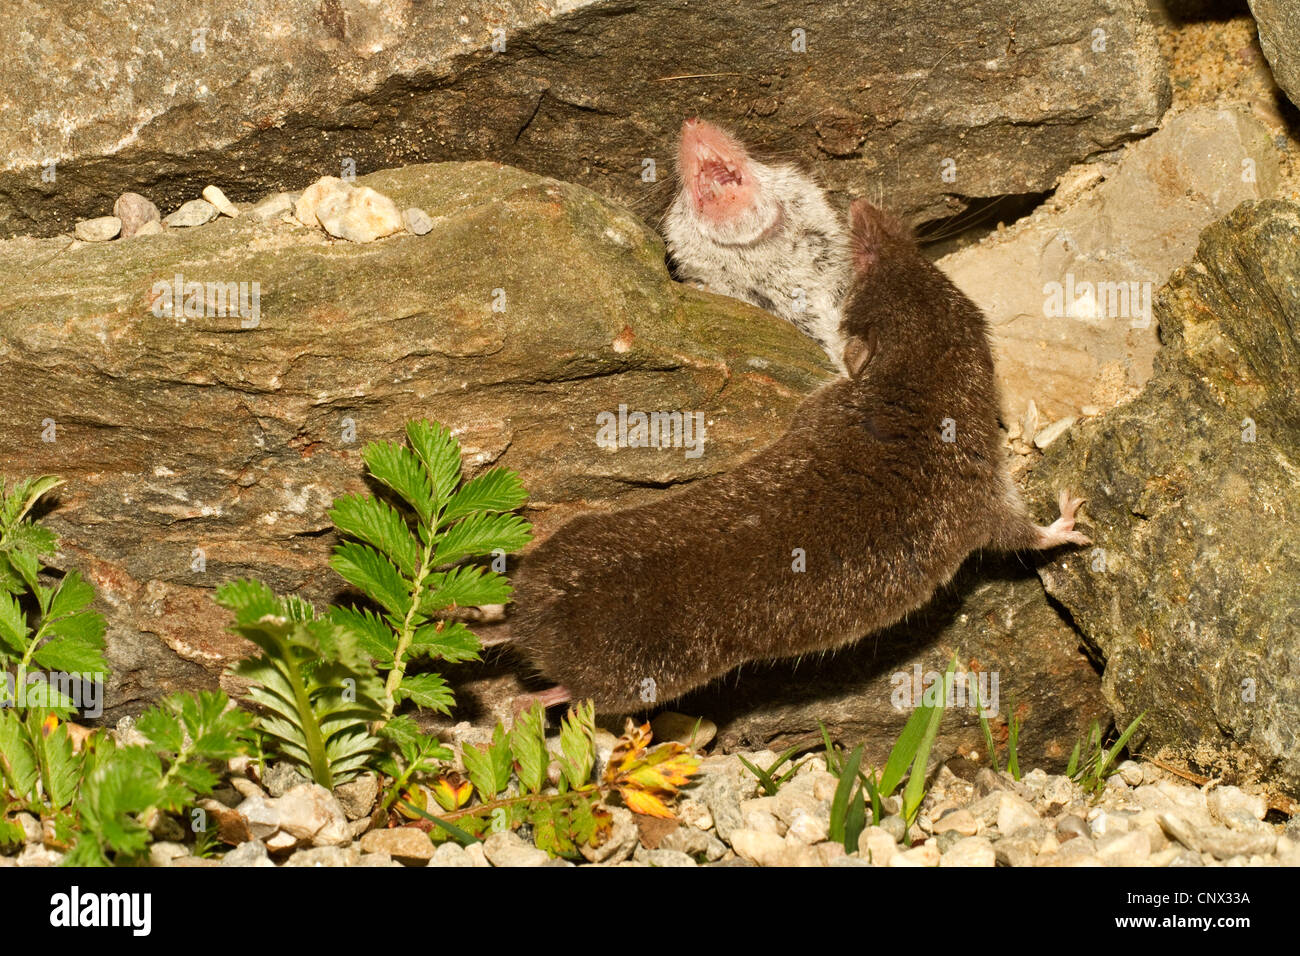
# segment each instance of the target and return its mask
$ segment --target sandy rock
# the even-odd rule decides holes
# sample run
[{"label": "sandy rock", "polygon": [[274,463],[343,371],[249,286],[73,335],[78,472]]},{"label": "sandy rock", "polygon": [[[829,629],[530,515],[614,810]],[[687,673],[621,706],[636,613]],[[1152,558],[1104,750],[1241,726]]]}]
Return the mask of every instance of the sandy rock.
[{"label": "sandy rock", "polygon": [[402,218],[405,229],[413,235],[422,236],[432,231],[433,225],[431,218],[422,209],[411,207],[402,211]]},{"label": "sandy rock", "polygon": [[[417,162],[491,158],[587,185],[625,202],[644,201],[643,159],[657,159],[657,180],[670,177],[678,125],[707,102],[711,116],[805,164],[841,192],[882,181],[899,211],[931,218],[957,212],[946,196],[982,197],[1045,191],[1072,162],[1150,130],[1169,101],[1167,76],[1145,4],[1079,0],[1069,19],[1090,29],[1063,32],[1061,8],[1045,0],[1022,0],[1016,7],[1014,46],[983,10],[941,0],[901,0],[887,17],[865,17],[855,5],[814,4],[799,12],[797,38],[788,9],[758,0],[684,8],[674,0],[501,5],[491,0],[389,4],[295,0],[250,5],[244,0],[204,0],[202,36],[176,27],[188,5],[168,0],[151,16],[134,16],[125,0],[115,0],[93,25],[55,16],[24,18],[26,34],[0,63],[0,86],[12,104],[0,126],[6,169],[0,176],[0,234],[67,231],[76,213],[119,188],[136,189],[168,208],[184,199],[188,187],[216,176],[231,195],[261,195],[277,184],[303,185],[311,170],[337,170],[345,157],[366,171]],[[60,157],[57,190],[40,178],[50,157]],[[860,73],[865,49],[871,50],[871,82],[845,82]],[[1105,50],[1093,49],[1093,29],[1110,38]],[[927,43],[914,43],[916,24],[926,24]],[[956,182],[943,181],[948,159]],[[507,24],[508,39],[488,27]]]},{"label": "sandy rock", "polygon": [[210,222],[218,216],[218,210],[210,203],[202,199],[195,199],[186,202],[176,210],[163,219],[163,224],[168,227],[190,227],[199,226]]},{"label": "sandy rock", "polygon": [[493,866],[502,867],[536,867],[546,865],[551,858],[545,851],[525,843],[514,831],[503,831],[489,835],[482,843],[484,855]]},{"label": "sandy rock", "polygon": [[671,711],[666,711],[657,715],[651,722],[653,738],[656,742],[677,742],[699,751],[705,750],[717,735],[717,725],[706,718],[692,716]]},{"label": "sandy rock", "polygon": [[[1074,429],[1052,447],[1032,476],[1031,496],[1042,503],[1068,485],[1084,498],[1093,547],[1057,557],[1038,568],[1048,592],[1065,606],[1088,644],[1106,661],[1102,687],[1121,726],[1145,711],[1135,742],[1153,753],[1163,747],[1204,767],[1220,761],[1226,770],[1300,789],[1300,716],[1287,702],[1300,698],[1300,674],[1288,663],[1300,657],[1295,595],[1300,588],[1300,551],[1276,543],[1295,539],[1300,521],[1294,478],[1300,457],[1300,405],[1295,400],[1296,369],[1300,367],[1300,283],[1300,205],[1275,201],[1246,202],[1204,232],[1195,259],[1177,272],[1156,298],[1154,310],[1164,344],[1155,375],[1136,399]],[[1137,800],[1147,800],[1145,785],[1132,792]],[[1172,574],[1169,569],[1193,567],[1197,573]],[[1239,601],[1250,593],[1249,610]]]},{"label": "sandy rock", "polygon": [[941,862],[941,856],[937,846],[932,840],[925,843],[899,852],[890,858],[888,865],[892,867],[938,867]]},{"label": "sandy rock", "polygon": [[81,241],[90,242],[103,242],[113,239],[121,232],[122,222],[117,216],[106,216],[78,222],[74,229],[74,236]]},{"label": "sandy rock", "polygon": [[969,811],[964,809],[958,809],[949,812],[933,822],[931,829],[936,834],[948,831],[953,831],[964,836],[973,836],[978,833],[981,827],[980,821]]},{"label": "sandy rock", "polygon": [[[1158,323],[1149,312],[1155,290],[1194,252],[1200,231],[1244,200],[1272,196],[1279,179],[1279,157],[1267,128],[1245,110],[1201,107],[1169,116],[1158,132],[1129,148],[1104,180],[1062,210],[1044,209],[978,244],[943,258],[938,264],[989,316],[1006,421],[1018,417],[1032,398],[1056,428],[1087,404],[1109,407],[1135,393],[1150,378],[1159,344]],[[1242,175],[1248,160],[1251,176]]]},{"label": "sandy rock", "polygon": [[729,843],[738,855],[760,866],[771,866],[780,865],[780,861],[785,858],[787,847],[786,841],[774,832],[746,829],[739,829],[732,832]]},{"label": "sandy rock", "polygon": [[942,855],[938,864],[942,867],[992,867],[996,865],[996,855],[992,843],[985,837],[969,836],[959,840]]},{"label": "sandy rock", "polygon": [[326,846],[348,844],[352,839],[347,819],[338,802],[328,790],[316,784],[305,784],[293,788],[275,801],[279,816],[279,828],[281,832],[291,834],[301,842],[309,842],[315,846]]},{"label": "sandy rock", "polygon": [[367,853],[387,853],[393,858],[406,865],[413,866],[429,865],[435,853],[435,848],[426,833],[416,827],[397,827],[370,831],[361,838],[360,847],[361,851]]},{"label": "sandy rock", "polygon": [[472,867],[476,864],[463,847],[453,841],[447,841],[437,846],[429,860],[427,865],[431,867]]},{"label": "sandy rock", "polygon": [[400,213],[394,201],[368,186],[352,187],[345,185],[344,189],[333,189],[320,198],[314,210],[315,217],[326,232],[335,237],[358,243],[366,243],[396,233],[404,228]]},{"label": "sandy rock", "polygon": [[287,213],[291,214],[295,212],[295,207],[301,193],[278,192],[269,195],[252,206],[249,210],[249,215],[260,221],[271,221]]},{"label": "sandy rock", "polygon": [[303,848],[296,851],[282,864],[287,867],[325,868],[350,867],[360,865],[361,854],[356,847],[349,845],[343,846],[334,845]]},{"label": "sandy rock", "polygon": [[858,854],[874,865],[887,866],[892,858],[900,851],[897,843],[891,834],[877,826],[869,826],[863,830],[858,842]]},{"label": "sandy rock", "polygon": [[260,867],[275,866],[274,862],[269,857],[266,846],[259,840],[251,840],[243,843],[226,853],[220,861],[222,867]]},{"label": "sandy rock", "polygon": [[188,848],[178,842],[164,841],[156,841],[150,845],[148,857],[151,866],[160,867],[167,866],[175,859],[188,855]]},{"label": "sandy rock", "polygon": [[203,199],[210,203],[221,214],[236,219],[239,215],[239,211],[219,187],[210,184],[204,187],[201,194]]}]

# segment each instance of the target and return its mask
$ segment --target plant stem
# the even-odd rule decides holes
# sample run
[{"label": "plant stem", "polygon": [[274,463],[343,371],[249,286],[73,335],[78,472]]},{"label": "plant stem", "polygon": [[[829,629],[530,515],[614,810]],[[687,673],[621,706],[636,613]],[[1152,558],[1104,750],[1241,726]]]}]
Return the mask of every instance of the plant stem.
[{"label": "plant stem", "polygon": [[311,707],[310,699],[300,672],[296,651],[276,635],[275,639],[280,646],[279,651],[289,671],[290,681],[298,711],[305,718],[301,720],[302,728],[315,782],[327,789],[332,789],[332,781],[324,743],[316,717]]},{"label": "plant stem", "polygon": [[414,638],[415,629],[414,620],[417,615],[424,588],[425,581],[431,571],[430,563],[433,557],[438,517],[435,513],[432,519],[426,544],[423,551],[420,565],[412,582],[411,602],[398,635],[398,639],[394,652],[394,662],[385,684],[384,716],[376,725],[376,729],[381,728],[393,717],[395,708],[395,695],[404,676],[405,668],[404,656]]}]

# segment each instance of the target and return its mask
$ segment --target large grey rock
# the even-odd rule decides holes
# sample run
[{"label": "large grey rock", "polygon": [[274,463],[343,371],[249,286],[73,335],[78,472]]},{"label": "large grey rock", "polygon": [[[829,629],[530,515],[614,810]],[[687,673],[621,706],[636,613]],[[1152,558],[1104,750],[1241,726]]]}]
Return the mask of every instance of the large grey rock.
[{"label": "large grey rock", "polygon": [[[327,239],[320,230],[246,217],[68,251],[66,239],[0,241],[0,461],[6,476],[56,473],[68,478],[47,521],[62,536],[63,558],[94,582],[109,622],[108,721],[169,691],[206,686],[250,645],[224,632],[229,618],[210,599],[222,581],[249,574],[322,603],[337,596],[342,582],[328,569],[330,505],[337,496],[366,489],[360,450],[372,440],[398,438],[406,419],[428,415],[457,429],[469,473],[496,462],[522,471],[539,535],[592,502],[642,501],[675,485],[728,468],[776,436],[802,397],[832,376],[821,350],[787,324],[747,305],[673,284],[665,268],[662,242],[638,220],[586,190],[492,164],[411,167],[366,178],[366,183],[408,205],[439,211],[429,236],[399,235],[360,247]],[[596,415],[622,405],[634,410],[678,409],[706,416],[702,455],[689,458],[685,448],[599,448]],[[245,314],[222,314],[205,288],[202,316],[155,315],[162,291],[179,274],[184,281],[245,283]]]},{"label": "large grey rock", "polygon": [[1146,710],[1139,741],[1209,772],[1257,776],[1293,793],[1300,792],[1300,680],[1294,663],[1300,656],[1300,386],[1300,205],[1277,201],[1247,202],[1205,232],[1195,259],[1172,277],[1155,302],[1164,347],[1157,357],[1155,374],[1137,399],[1080,428],[1052,447],[1033,479],[1041,498],[1064,481],[1088,499],[1085,526],[1097,548],[1061,556],[1039,570],[1050,594],[1064,606],[1086,638],[1105,658],[1104,690],[1122,723]]},{"label": "large grey rock", "polygon": [[585,183],[609,195],[662,207],[668,194],[641,177],[652,159],[660,182],[668,177],[681,119],[696,112],[739,127],[742,137],[812,164],[838,190],[882,191],[904,212],[933,216],[961,210],[968,198],[1045,191],[1068,165],[1151,129],[1168,103],[1167,81],[1143,0],[1080,0],[1065,10],[1052,0],[970,0],[861,0],[793,5],[756,0],[709,4],[661,0],[573,0],[551,5],[519,0],[450,0],[441,3],[295,0],[260,5],[243,0],[159,0],[144,7],[126,0],[21,0],[0,22],[0,89],[5,91],[0,117],[0,235],[66,231],[76,219],[105,214],[120,191],[134,188],[170,210],[215,181],[238,203],[334,175],[444,159],[494,159]]},{"label": "large grey rock", "polygon": [[1086,164],[1067,173],[1054,199],[1023,220],[939,261],[940,267],[990,318],[1006,422],[1020,421],[1032,399],[1047,422],[1077,415],[1089,404],[1105,409],[1136,393],[1149,378],[1159,344],[1151,307],[1155,291],[1193,254],[1201,231],[1246,199],[1274,197],[1279,181],[1279,155],[1267,127],[1244,109],[1195,108],[1167,117],[1160,131],[1126,149],[1118,163]]},{"label": "large grey rock", "polygon": [[[0,245],[0,271],[15,277],[0,290],[1,456],[28,474],[54,472],[69,479],[48,521],[63,537],[65,558],[97,584],[109,622],[109,718],[171,690],[209,686],[248,645],[224,631],[228,617],[211,602],[211,589],[234,576],[253,575],[322,604],[339,596],[341,582],[327,568],[333,498],[365,487],[359,451],[370,440],[399,437],[404,420],[424,415],[456,428],[470,472],[496,462],[521,471],[539,538],[581,509],[644,502],[679,485],[731,467],[779,434],[799,401],[830,376],[820,350],[785,323],[740,303],[671,283],[660,242],[640,221],[583,189],[490,164],[449,164],[384,172],[364,181],[400,203],[439,211],[429,235],[385,238],[359,249],[310,229],[250,216],[63,255],[55,241],[11,240]],[[1098,679],[1027,564],[979,559],[922,614],[829,659],[746,669],[741,679],[697,694],[683,711],[717,718],[724,747],[776,746],[820,740],[819,718],[842,740],[868,740],[878,762],[908,717],[893,700],[898,678],[942,669],[955,649],[965,665],[998,672],[1002,716],[1013,694],[1025,724],[1021,759],[1057,766],[1092,717],[1105,715]],[[708,422],[702,456],[689,458],[682,449],[596,447],[596,413],[620,407],[700,411]],[[155,316],[155,283],[191,280],[258,282],[258,315]],[[504,718],[521,686],[510,658],[497,655],[486,665],[449,668],[459,692],[456,719]],[[975,710],[967,706],[948,717],[934,755],[983,748]]]},{"label": "large grey rock", "polygon": [[1300,6],[1292,0],[1249,0],[1250,9],[1257,22],[1260,45],[1278,83],[1293,103],[1300,105]]}]

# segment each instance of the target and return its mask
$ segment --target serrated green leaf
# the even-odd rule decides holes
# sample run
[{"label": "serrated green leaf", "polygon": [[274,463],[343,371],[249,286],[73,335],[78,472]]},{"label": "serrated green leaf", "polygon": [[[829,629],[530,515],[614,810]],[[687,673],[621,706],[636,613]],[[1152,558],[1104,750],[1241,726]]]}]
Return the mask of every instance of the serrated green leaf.
[{"label": "serrated green leaf", "polygon": [[421,674],[402,677],[396,697],[399,701],[409,699],[421,707],[448,714],[455,699],[450,688],[441,676],[434,674]]},{"label": "serrated green leaf", "polygon": [[427,525],[432,521],[436,506],[433,488],[428,474],[416,453],[401,445],[386,441],[369,444],[362,454],[371,475],[390,488],[415,511],[422,522]]},{"label": "serrated green leaf", "polygon": [[39,776],[34,745],[22,720],[11,709],[0,710],[0,771],[9,790],[21,801],[28,803],[36,799],[35,789]]},{"label": "serrated green leaf", "polygon": [[430,615],[450,607],[477,607],[507,603],[514,590],[506,577],[494,571],[475,565],[465,565],[429,575],[426,581],[426,594],[421,598],[420,612]]},{"label": "serrated green leaf", "polygon": [[19,660],[26,653],[30,631],[26,623],[26,617],[18,601],[8,593],[0,593],[0,640]]},{"label": "serrated green leaf", "polygon": [[450,498],[460,480],[460,446],[444,425],[422,419],[407,421],[406,428],[408,441],[428,472],[439,506]]},{"label": "serrated green leaf", "polygon": [[397,638],[396,633],[382,618],[366,609],[335,607],[329,609],[327,617],[332,623],[352,633],[360,650],[384,668],[392,667]]},{"label": "serrated green leaf", "polygon": [[426,657],[453,662],[479,660],[481,645],[478,637],[461,622],[439,621],[423,625],[417,629],[408,650],[409,658]]},{"label": "serrated green leaf", "polygon": [[329,515],[336,527],[342,532],[372,546],[389,559],[408,579],[414,577],[420,562],[419,548],[404,519],[392,506],[378,498],[354,495],[347,495],[336,499]]},{"label": "serrated green leaf", "polygon": [[[96,613],[84,612],[65,619],[59,623],[77,627],[82,633],[61,634],[43,644],[32,656],[33,661],[47,670],[71,673],[105,675],[108,669],[102,653],[104,645],[102,637],[103,621]],[[77,618],[92,618],[78,622]]]},{"label": "serrated green leaf", "polygon": [[58,809],[68,805],[75,796],[80,775],[81,755],[75,753],[66,726],[61,723],[51,732],[44,723],[49,715],[45,708],[30,708],[27,717],[26,726],[28,737],[32,740],[40,774],[40,781],[47,801],[53,808]]},{"label": "serrated green leaf", "polygon": [[237,625],[257,625],[265,616],[286,616],[282,603],[269,586],[260,581],[251,579],[240,579],[222,584],[217,589],[214,599],[218,605],[235,612]]},{"label": "serrated green leaf", "polygon": [[526,502],[527,495],[517,473],[503,468],[494,468],[463,484],[451,497],[442,513],[442,523],[448,523],[478,512],[506,512],[515,510]]},{"label": "serrated green leaf", "polygon": [[531,525],[518,515],[485,513],[472,515],[452,525],[438,541],[432,564],[436,567],[454,563],[466,558],[488,555],[497,550],[509,553],[520,549],[531,540]]},{"label": "serrated green leaf", "polygon": [[81,611],[93,602],[95,595],[93,587],[75,570],[71,570],[63,577],[53,595],[48,610],[48,617],[52,620]]},{"label": "serrated green leaf", "polygon": [[594,728],[594,705],[588,700],[571,708],[562,719],[560,741],[562,755],[558,762],[570,789],[577,789],[587,784],[590,779],[595,761]]},{"label": "serrated green leaf", "polygon": [[404,617],[410,608],[411,598],[407,584],[392,563],[371,547],[355,542],[344,542],[336,547],[330,561],[331,566],[345,580],[398,618]]},{"label": "serrated green leaf", "polygon": [[545,711],[540,703],[535,703],[526,711],[517,715],[509,735],[509,744],[519,779],[524,788],[533,793],[539,792],[546,781],[549,756],[546,746],[544,729]]},{"label": "serrated green leaf", "polygon": [[508,785],[511,768],[511,755],[504,728],[499,722],[494,730],[493,740],[490,745],[476,745],[466,744],[461,747],[462,759],[469,777],[480,797],[485,802],[493,799]]}]

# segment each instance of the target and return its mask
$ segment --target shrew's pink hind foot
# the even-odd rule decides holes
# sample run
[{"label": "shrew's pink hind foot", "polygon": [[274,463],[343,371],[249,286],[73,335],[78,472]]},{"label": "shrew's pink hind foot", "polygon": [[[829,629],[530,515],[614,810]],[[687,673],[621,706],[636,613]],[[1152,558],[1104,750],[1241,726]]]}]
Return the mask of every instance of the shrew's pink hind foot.
[{"label": "shrew's pink hind foot", "polygon": [[1045,549],[1067,544],[1088,545],[1092,543],[1091,539],[1075,528],[1076,513],[1085,499],[1072,497],[1067,490],[1061,490],[1059,498],[1060,517],[1052,525],[1039,528],[1039,547]]},{"label": "shrew's pink hind foot", "polygon": [[557,685],[551,688],[536,693],[522,694],[515,697],[512,702],[512,710],[516,716],[531,708],[534,703],[542,703],[543,709],[569,702],[572,698],[571,692],[562,685]]}]

